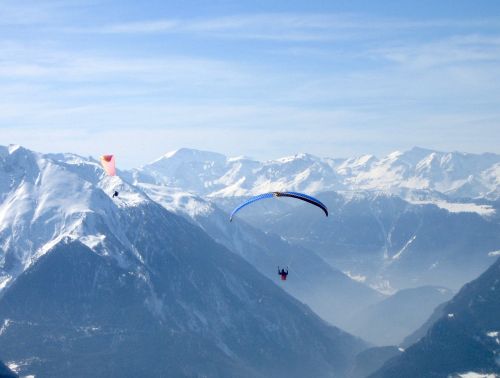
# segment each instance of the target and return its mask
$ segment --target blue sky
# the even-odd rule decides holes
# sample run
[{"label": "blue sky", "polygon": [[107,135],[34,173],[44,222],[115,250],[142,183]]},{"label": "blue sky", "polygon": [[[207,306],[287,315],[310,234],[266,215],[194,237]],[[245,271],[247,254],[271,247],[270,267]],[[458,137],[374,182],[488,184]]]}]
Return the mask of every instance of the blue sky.
[{"label": "blue sky", "polygon": [[194,1],[105,1],[83,0],[48,1],[2,0],[0,7],[0,144],[18,143],[43,152],[72,151],[86,156],[114,152],[125,167],[142,165],[173,149],[189,147],[267,159],[303,151],[321,156],[342,157],[370,153],[379,155],[416,145],[435,149],[475,152],[500,152],[500,2],[496,1]]}]

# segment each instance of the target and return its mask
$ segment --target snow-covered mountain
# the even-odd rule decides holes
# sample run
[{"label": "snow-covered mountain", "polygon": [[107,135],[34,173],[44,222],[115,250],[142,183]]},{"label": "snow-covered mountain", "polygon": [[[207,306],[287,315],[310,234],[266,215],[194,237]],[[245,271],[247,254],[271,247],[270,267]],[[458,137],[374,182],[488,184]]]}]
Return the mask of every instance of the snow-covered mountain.
[{"label": "snow-covered mountain", "polygon": [[[145,195],[122,180],[118,177],[106,177],[96,161],[89,161],[74,155],[45,155],[36,153],[19,146],[0,147],[0,288],[4,287],[35,262],[64,237],[70,237],[81,241],[101,254],[108,254],[124,265],[127,259],[118,243],[131,246],[119,226],[119,210],[136,207],[151,202]],[[119,200],[113,201],[110,196],[116,188],[121,194]],[[102,233],[104,227],[108,230],[107,236]]]},{"label": "snow-covered mountain", "polygon": [[247,158],[229,158],[217,153],[194,150],[184,148],[167,154],[156,161],[132,172],[138,181],[170,185],[204,196],[220,197],[247,196],[269,191],[292,190],[314,193],[333,190],[365,190],[401,193],[408,191],[422,191],[430,193],[442,193],[451,198],[481,198],[498,199],[500,179],[500,155],[488,153],[482,154],[473,154],[457,152],[440,152],[416,147],[408,151],[402,152],[396,151],[382,158],[369,155],[345,159],[320,158],[309,154],[300,154],[271,161],[261,162]]},{"label": "snow-covered mountain", "polygon": [[168,153],[159,159],[139,169],[131,171],[134,181],[161,184],[192,192],[199,195],[221,197],[242,196],[274,190],[293,189],[311,192],[321,191],[325,188],[341,189],[337,175],[331,167],[332,162],[326,159],[321,159],[309,154],[301,154],[263,163],[245,157],[229,158],[221,154],[184,148]]},{"label": "snow-covered mountain", "polygon": [[[240,219],[230,222],[228,214],[219,209],[217,205],[193,194],[178,191],[167,187],[150,184],[139,184],[140,188],[151,198],[169,210],[184,216],[207,232],[212,238],[245,259],[264,275],[278,283],[277,266],[288,267],[290,274],[289,280],[281,285],[283,289],[310,306],[314,311],[328,321],[349,331],[352,330],[352,314],[385,298],[385,296],[364,284],[353,279],[327,263],[313,251],[288,242],[279,236],[259,230]],[[362,333],[355,334],[362,337]]]},{"label": "snow-covered mountain", "polygon": [[400,377],[459,377],[480,376],[495,377],[500,374],[500,258],[478,278],[464,286],[457,295],[442,308],[442,314],[429,329],[425,336],[399,356],[390,360],[377,372],[370,376],[383,378]]},{"label": "snow-covered mountain", "polygon": [[[492,215],[485,216],[475,212],[453,212],[433,204],[425,203],[415,204],[394,195],[366,192],[348,196],[333,192],[319,194],[318,198],[330,208],[329,218],[319,217],[316,209],[309,205],[283,206],[271,216],[262,208],[268,204],[263,202],[245,210],[244,218],[255,226],[280,235],[293,244],[298,244],[317,253],[333,266],[383,291],[392,292],[398,289],[429,285],[443,286],[455,290],[476,277],[491,263],[493,254],[500,249],[500,223],[498,215],[498,203],[486,204]],[[285,201],[268,201],[276,203]]]},{"label": "snow-covered mountain", "polygon": [[500,155],[486,153],[478,155],[456,152],[446,153],[416,147],[406,152],[396,151],[381,159],[376,159],[364,157],[353,162],[347,162],[341,165],[338,170],[345,173],[346,182],[351,188],[369,190],[388,190],[403,189],[426,190],[439,192],[455,198],[466,197],[470,198],[490,196],[497,189],[499,184],[498,167],[500,163]]},{"label": "snow-covered mountain", "polygon": [[[291,276],[284,289],[309,305],[324,318],[345,326],[354,313],[381,298],[368,284],[381,291],[432,284],[455,288],[478,275],[498,254],[500,247],[499,201],[493,201],[499,192],[499,155],[446,154],[417,148],[378,159],[370,155],[354,159],[326,159],[304,154],[262,163],[246,158],[227,158],[220,154],[184,149],[171,153],[140,169],[121,173],[119,177],[106,177],[97,161],[70,154],[39,154],[18,146],[0,147],[0,323],[0,357],[17,366],[23,374],[38,372],[53,377],[56,371],[95,375],[93,368],[103,369],[106,350],[116,362],[103,372],[108,375],[131,374],[162,374],[165,367],[182,375],[237,376],[277,376],[271,361],[301,361],[287,368],[286,375],[342,376],[364,343],[326,324],[277,286],[276,266],[289,265]],[[282,189],[315,193],[330,209],[330,218],[319,217],[316,209],[296,201],[264,201],[246,209],[230,224],[226,212],[248,195]],[[81,350],[101,350],[81,360]],[[64,355],[65,366],[59,365],[57,355]],[[120,193],[119,198],[110,198],[115,189]],[[27,345],[13,340],[28,340]]]},{"label": "snow-covered mountain", "polygon": [[[302,154],[267,162],[260,162],[246,158],[228,158],[220,154],[186,149],[175,151],[140,169],[128,173],[129,180],[156,188],[169,187],[171,192],[188,191],[175,199],[159,190],[155,199],[171,210],[179,209],[229,248],[239,253],[265,273],[265,263],[268,268],[278,263],[254,256],[262,256],[261,251],[252,255],[248,236],[256,234],[248,229],[236,232],[229,230],[223,217],[217,220],[213,216],[216,206],[228,212],[249,195],[276,190],[296,190],[316,194],[330,209],[330,218],[319,217],[315,209],[296,201],[262,201],[244,209],[235,225],[247,222],[264,232],[283,236],[290,245],[299,245],[319,255],[332,266],[341,270],[352,279],[389,294],[401,289],[429,285],[438,285],[457,289],[483,271],[491,262],[490,254],[500,248],[499,205],[486,198],[497,198],[495,194],[499,190],[498,167],[500,156],[493,154],[446,153],[418,148],[409,151],[392,153],[380,159],[370,155],[347,159],[331,159]],[[353,331],[364,332],[370,329],[354,328],[337,317],[329,317],[329,312],[294,291],[297,297],[309,304],[321,315]],[[398,333],[399,338],[413,330],[408,327]],[[193,199],[201,195],[206,201],[199,200]],[[204,209],[202,215],[193,209]],[[247,235],[244,243],[240,235]],[[261,242],[260,250],[266,249]],[[332,313],[339,313],[336,307]]]},{"label": "snow-covered mountain", "polygon": [[[116,177],[106,177],[97,162],[72,155],[43,155],[15,146],[0,148],[0,259],[2,290],[0,301],[0,349],[3,358],[24,375],[33,374],[38,377],[183,376],[223,377],[228,376],[254,377],[291,376],[344,376],[355,354],[366,346],[363,342],[336,328],[329,326],[305,306],[286,293],[241,258],[213,240],[199,227],[170,212],[150,199],[142,190]],[[120,193],[119,198],[110,198],[115,189]]]}]

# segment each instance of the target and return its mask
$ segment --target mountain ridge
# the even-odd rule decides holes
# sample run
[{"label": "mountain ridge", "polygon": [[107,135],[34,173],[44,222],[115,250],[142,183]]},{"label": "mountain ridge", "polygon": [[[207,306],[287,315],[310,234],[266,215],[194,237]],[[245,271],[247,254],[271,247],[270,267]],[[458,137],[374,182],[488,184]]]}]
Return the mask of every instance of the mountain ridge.
[{"label": "mountain ridge", "polygon": [[149,175],[155,183],[173,185],[200,195],[210,197],[248,196],[268,191],[287,190],[306,191],[312,193],[334,190],[380,190],[388,192],[399,193],[405,190],[420,190],[440,192],[452,198],[468,197],[498,199],[497,191],[500,180],[500,155],[492,153],[475,154],[460,152],[442,152],[419,147],[415,147],[407,151],[395,151],[381,158],[370,155],[340,159],[332,158],[323,158],[307,153],[301,153],[273,160],[261,161],[250,159],[234,159],[218,153],[185,148],[166,154],[153,162],[132,171],[131,176]]},{"label": "mountain ridge", "polygon": [[[326,323],[308,308],[265,277],[240,257],[212,239],[199,227],[159,205],[138,188],[117,177],[107,177],[96,162],[68,155],[60,162],[47,155],[16,148],[0,158],[0,193],[5,200],[0,204],[2,246],[1,259],[2,294],[0,298],[0,320],[6,325],[0,335],[2,357],[18,366],[21,374],[52,377],[194,375],[217,376],[281,376],[283,371],[292,376],[302,376],[309,370],[319,377],[342,376],[358,351],[365,347],[364,341]],[[120,191],[119,197],[112,198],[114,190]]]},{"label": "mountain ridge", "polygon": [[485,375],[490,374],[495,375],[500,374],[500,341],[498,336],[500,329],[500,297],[498,293],[500,286],[500,259],[497,259],[488,269],[476,279],[468,283],[448,302],[439,308],[437,318],[427,330],[426,334],[415,343],[409,347],[400,355],[386,362],[383,367],[373,374],[371,378],[412,377],[439,377],[464,375],[468,372]]}]

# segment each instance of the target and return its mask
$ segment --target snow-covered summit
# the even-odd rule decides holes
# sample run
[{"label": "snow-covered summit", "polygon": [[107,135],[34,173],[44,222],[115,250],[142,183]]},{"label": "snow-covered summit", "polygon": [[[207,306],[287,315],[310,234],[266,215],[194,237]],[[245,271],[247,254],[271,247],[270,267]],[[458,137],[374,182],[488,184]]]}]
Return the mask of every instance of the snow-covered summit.
[{"label": "snow-covered summit", "polygon": [[180,149],[168,152],[160,158],[156,160],[148,165],[153,165],[167,159],[173,160],[194,161],[208,161],[212,160],[219,161],[225,161],[226,157],[223,155],[215,152],[203,151],[194,149],[186,148],[180,148]]},{"label": "snow-covered summit", "polygon": [[484,197],[498,185],[493,182],[490,172],[494,165],[500,163],[500,156],[493,154],[472,154],[457,152],[441,152],[418,148],[414,148],[405,152],[396,152],[374,162],[369,169],[352,176],[346,176],[346,182],[352,187],[362,189],[388,190],[407,189],[436,191],[452,197]]},{"label": "snow-covered summit", "polygon": [[322,158],[311,154],[303,153],[263,162],[246,158],[229,158],[217,153],[187,149],[182,149],[165,155],[158,160],[136,171],[136,175],[147,175],[152,183],[165,184],[203,196],[216,197],[248,196],[267,191],[284,190],[306,191],[312,193],[334,190],[363,190],[391,192],[400,194],[409,190],[438,192],[454,198],[468,197],[472,198],[483,197],[494,199],[498,198],[500,178],[500,155],[490,153],[476,154],[457,152],[441,152],[419,147],[415,147],[407,151],[395,151],[381,158],[370,155],[342,159]]},{"label": "snow-covered summit", "polygon": [[320,158],[314,155],[301,152],[303,153],[297,153],[297,154],[276,159],[276,162],[283,163],[291,163],[295,161],[304,161],[315,162],[320,160]]},{"label": "snow-covered summit", "polygon": [[[104,226],[118,239],[123,239],[116,224],[119,218],[120,209],[126,209],[150,202],[149,198],[139,190],[118,177],[107,177],[97,161],[69,154],[43,154],[34,152],[19,146],[0,147],[0,230],[0,287],[3,287],[35,262],[63,238],[80,239],[94,249],[99,244],[99,253],[113,253],[105,248],[106,242],[101,236]],[[110,198],[115,190],[121,193],[117,199]]]},{"label": "snow-covered summit", "polygon": [[[118,177],[108,177],[95,160],[68,155],[45,155],[20,148],[1,148],[0,167],[0,317],[1,321],[0,346],[8,361],[22,361],[21,375],[52,376],[57,374],[91,376],[97,371],[113,376],[135,375],[158,376],[172,375],[245,376],[306,376],[344,376],[354,355],[366,346],[363,342],[336,328],[328,326],[308,308],[288,295],[241,258],[213,240],[201,228],[166,210],[137,187]],[[188,193],[180,193],[171,190],[171,201],[163,204],[201,218],[204,210],[211,213],[215,206]],[[300,361],[295,365],[277,366],[273,353],[278,350],[285,361]],[[151,196],[166,197],[170,187],[149,188]],[[81,365],[81,350],[97,350]],[[120,192],[118,198],[111,198],[115,190]],[[229,223],[224,213],[224,225]]]}]

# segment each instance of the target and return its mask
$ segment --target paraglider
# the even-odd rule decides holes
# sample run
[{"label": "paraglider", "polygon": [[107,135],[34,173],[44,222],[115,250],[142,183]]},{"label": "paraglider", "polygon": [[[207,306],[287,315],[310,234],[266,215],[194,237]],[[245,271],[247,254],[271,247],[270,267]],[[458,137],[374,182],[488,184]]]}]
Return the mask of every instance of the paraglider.
[{"label": "paraglider", "polygon": [[[102,166],[105,172],[110,176],[114,176],[116,175],[116,171],[115,160],[114,155],[102,155],[100,159],[101,163]],[[112,198],[118,197],[119,193],[115,190],[112,195]]]},{"label": "paraglider", "polygon": [[114,155],[104,155],[100,157],[101,163],[101,164],[106,173],[110,176],[115,176],[116,174],[115,161]]},{"label": "paraglider", "polygon": [[230,216],[230,220],[231,222],[235,214],[243,208],[259,200],[268,198],[279,197],[288,197],[298,199],[309,203],[316,206],[322,210],[328,218],[328,210],[326,206],[320,201],[315,198],[305,194],[296,192],[271,192],[259,195],[258,195],[249,199],[238,206],[233,210]]},{"label": "paraglider", "polygon": [[[271,192],[269,193],[265,193],[251,198],[236,207],[232,212],[230,216],[230,220],[231,222],[235,214],[243,208],[253,203],[262,199],[278,197],[288,197],[298,199],[313,205],[317,207],[323,211],[328,218],[328,209],[322,202],[315,198],[306,194],[295,192]],[[286,281],[288,274],[288,269],[280,269],[278,265],[278,273],[283,281]]]},{"label": "paraglider", "polygon": [[284,268],[280,270],[278,265],[278,273],[281,277],[281,280],[285,281],[287,279],[288,271],[288,266],[286,270],[286,272]]}]

